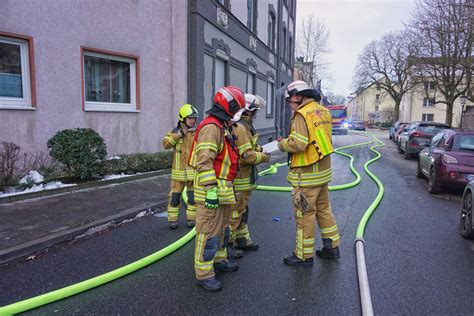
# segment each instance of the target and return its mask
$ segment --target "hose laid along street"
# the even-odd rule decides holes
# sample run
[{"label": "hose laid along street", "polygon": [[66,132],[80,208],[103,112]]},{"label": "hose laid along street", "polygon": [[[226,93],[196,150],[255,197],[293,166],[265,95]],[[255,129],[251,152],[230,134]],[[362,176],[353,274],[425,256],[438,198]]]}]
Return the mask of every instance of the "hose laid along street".
[{"label": "hose laid along street", "polygon": [[[252,238],[261,245],[257,252],[246,252],[244,258],[239,259],[240,270],[234,273],[219,273],[217,277],[225,287],[220,293],[210,293],[197,286],[194,277],[193,260],[194,240],[171,255],[145,268],[120,279],[72,297],[29,311],[33,314],[135,314],[138,310],[142,314],[306,314],[357,315],[361,313],[354,241],[359,220],[378,194],[378,188],[363,170],[363,164],[375,156],[366,145],[344,150],[355,157],[355,167],[362,177],[361,183],[354,188],[330,193],[332,206],[342,238],[341,249],[342,258],[337,262],[316,258],[313,268],[293,268],[283,264],[283,257],[291,253],[294,246],[295,225],[290,193],[286,192],[254,191],[251,199],[249,224]],[[474,310],[472,272],[474,265],[474,242],[463,239],[458,230],[461,199],[461,192],[437,195],[428,194],[426,179],[416,179],[416,159],[404,160],[384,131],[374,134],[387,145],[377,149],[383,156],[368,167],[386,187],[384,197],[368,222],[365,232],[365,256],[374,314],[462,314]],[[110,271],[142,258],[174,242],[189,231],[182,222],[177,230],[169,231],[166,218],[147,216],[80,241],[54,248],[31,261],[20,262],[0,268],[0,307],[67,286]],[[333,185],[348,183],[355,179],[349,168],[349,158],[333,154]],[[260,177],[259,184],[286,186],[287,167],[280,167],[277,174]],[[350,134],[333,137],[335,147],[368,141],[368,135]],[[317,237],[317,249],[323,245]]]}]

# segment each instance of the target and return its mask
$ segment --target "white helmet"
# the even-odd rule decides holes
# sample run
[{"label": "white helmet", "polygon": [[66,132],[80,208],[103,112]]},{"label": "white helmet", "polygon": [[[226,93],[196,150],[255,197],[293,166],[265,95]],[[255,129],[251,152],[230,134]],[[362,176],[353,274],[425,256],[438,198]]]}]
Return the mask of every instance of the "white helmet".
[{"label": "white helmet", "polygon": [[285,92],[285,99],[289,99],[290,97],[294,95],[298,95],[313,98],[318,99],[322,98],[318,90],[311,88],[306,82],[299,80],[298,80],[288,84],[287,88]]},{"label": "white helmet", "polygon": [[266,101],[261,97],[257,95],[247,94],[245,94],[245,99],[246,103],[245,104],[245,108],[240,110],[235,114],[233,119],[231,120],[235,122],[240,121],[242,113],[245,111],[253,112],[254,111],[259,111],[266,106]]}]

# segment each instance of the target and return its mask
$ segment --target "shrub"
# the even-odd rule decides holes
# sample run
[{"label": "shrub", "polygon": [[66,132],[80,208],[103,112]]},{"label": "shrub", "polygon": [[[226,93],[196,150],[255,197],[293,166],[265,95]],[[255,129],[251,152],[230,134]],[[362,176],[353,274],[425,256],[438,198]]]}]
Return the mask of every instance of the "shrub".
[{"label": "shrub", "polygon": [[0,149],[0,191],[4,191],[8,185],[14,185],[15,172],[17,171],[17,164],[19,161],[20,146],[10,142],[2,142]]},{"label": "shrub", "polygon": [[105,160],[107,155],[107,150],[103,139],[98,133],[91,129],[87,128],[78,128],[59,131],[48,141],[47,145],[50,151],[50,155],[56,160],[65,165],[70,175],[82,179],[89,179],[96,175],[102,175],[104,171]]},{"label": "shrub", "polygon": [[144,172],[157,170],[171,168],[173,152],[167,151],[169,152],[149,153],[139,153],[133,154],[119,155],[120,159],[116,159],[108,160],[106,164],[106,173],[109,174],[126,173],[131,174],[139,172]]}]

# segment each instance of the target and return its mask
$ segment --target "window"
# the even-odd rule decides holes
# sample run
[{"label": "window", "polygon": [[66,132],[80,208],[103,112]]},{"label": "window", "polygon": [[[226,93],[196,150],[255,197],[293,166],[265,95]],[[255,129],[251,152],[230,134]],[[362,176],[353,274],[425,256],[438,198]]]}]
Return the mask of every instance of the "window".
[{"label": "window", "polygon": [[268,29],[268,46],[271,50],[275,50],[275,26],[276,28],[275,20],[275,16],[273,12],[270,12],[269,14]]},{"label": "window", "polygon": [[422,121],[434,121],[434,114],[422,114]]},{"label": "window", "polygon": [[291,34],[289,38],[288,51],[288,64],[291,65],[292,63],[292,52],[293,40],[291,36]]},{"label": "window", "polygon": [[267,85],[267,96],[266,115],[267,117],[272,116],[273,116],[273,112],[274,96],[274,83],[272,82],[268,82]]},{"label": "window", "polygon": [[247,76],[247,93],[251,94],[255,94],[255,85],[256,81],[255,78],[256,77],[255,73],[250,72]]},{"label": "window", "polygon": [[0,33],[0,108],[17,109],[32,109],[35,105],[34,76],[32,38],[23,36],[8,34],[14,36],[1,36],[8,33]]},{"label": "window", "polygon": [[375,102],[378,103],[380,103],[380,94],[376,94],[375,98]]},{"label": "window", "polygon": [[84,106],[84,110],[91,111],[136,112],[139,108],[139,86],[138,57],[119,53],[115,53],[99,50],[87,48],[81,48],[83,58]]},{"label": "window", "polygon": [[435,82],[433,81],[425,81],[424,84],[424,89],[427,90],[435,90]]},{"label": "window", "polygon": [[426,107],[433,107],[435,103],[435,99],[433,98],[426,98],[426,96],[423,100],[423,106]]},{"label": "window", "polygon": [[215,61],[215,72],[214,89],[214,93],[216,92],[222,87],[226,85],[227,71],[227,62],[220,58],[216,58]]},{"label": "window", "polygon": [[286,47],[287,35],[286,28],[284,28],[283,31],[283,38],[282,43],[283,41],[283,46],[282,50],[283,52],[283,59],[286,60]]},{"label": "window", "polygon": [[254,33],[256,33],[257,29],[256,27],[257,17],[257,0],[247,0],[247,7],[248,13],[247,26],[250,31]]}]

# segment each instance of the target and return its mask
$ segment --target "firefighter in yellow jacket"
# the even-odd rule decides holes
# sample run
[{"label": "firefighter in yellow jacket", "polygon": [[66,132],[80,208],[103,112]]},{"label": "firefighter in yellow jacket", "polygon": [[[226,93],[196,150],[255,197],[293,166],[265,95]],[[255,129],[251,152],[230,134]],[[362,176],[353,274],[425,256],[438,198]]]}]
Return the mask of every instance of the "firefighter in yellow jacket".
[{"label": "firefighter in yellow jacket", "polygon": [[257,250],[260,246],[252,240],[248,229],[248,217],[249,213],[248,206],[249,201],[252,191],[256,186],[256,182],[258,175],[256,165],[269,161],[270,154],[262,152],[262,147],[257,144],[258,136],[252,122],[256,118],[257,111],[261,110],[265,105],[265,101],[259,96],[249,94],[245,94],[246,103],[244,111],[239,111],[233,119],[236,123],[233,129],[239,151],[239,170],[234,181],[234,188],[236,192],[236,205],[233,207],[230,228],[231,229],[230,242],[228,248],[229,256],[232,252],[237,259],[241,254],[234,250],[233,247],[238,250]]},{"label": "firefighter in yellow jacket", "polygon": [[178,117],[179,121],[176,127],[168,132],[163,139],[163,145],[164,149],[174,149],[171,178],[171,190],[169,195],[168,212],[168,227],[171,229],[176,229],[178,225],[178,220],[179,210],[181,203],[181,194],[185,186],[187,187],[187,193],[188,201],[186,211],[187,227],[194,227],[196,215],[196,208],[194,200],[194,168],[188,165],[191,147],[195,133],[195,126],[199,113],[191,104],[184,104],[179,111]]},{"label": "firefighter in yellow jacket", "polygon": [[315,252],[318,257],[330,259],[340,259],[339,251],[340,237],[330,204],[328,185],[331,179],[331,159],[330,154],[334,151],[331,140],[332,128],[330,111],[318,103],[321,97],[318,91],[309,87],[304,81],[294,81],[287,86],[286,98],[293,113],[289,137],[278,142],[279,150],[290,153],[290,168],[288,176],[288,180],[293,187],[292,196],[295,209],[296,231],[296,240],[295,251],[290,255],[284,258],[284,263],[293,266],[313,266],[313,261],[315,238],[315,220],[318,224],[322,240],[323,248]]},{"label": "firefighter in yellow jacket", "polygon": [[190,163],[195,169],[195,198],[197,206],[196,229],[196,239],[194,258],[195,275],[199,285],[210,291],[219,291],[223,288],[221,284],[215,277],[215,272],[222,271],[230,272],[238,270],[238,265],[233,261],[228,260],[226,247],[229,239],[229,225],[231,216],[232,206],[236,202],[233,187],[233,181],[237,173],[238,165],[238,151],[231,128],[231,120],[238,111],[245,107],[245,98],[243,93],[238,87],[228,86],[219,89],[214,97],[214,105],[205,113],[210,114],[198,125],[192,146]]}]

